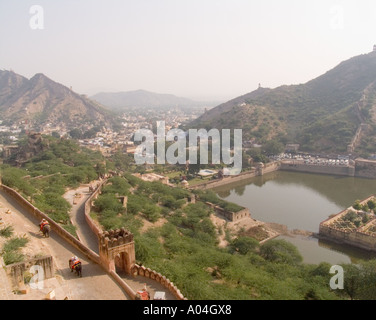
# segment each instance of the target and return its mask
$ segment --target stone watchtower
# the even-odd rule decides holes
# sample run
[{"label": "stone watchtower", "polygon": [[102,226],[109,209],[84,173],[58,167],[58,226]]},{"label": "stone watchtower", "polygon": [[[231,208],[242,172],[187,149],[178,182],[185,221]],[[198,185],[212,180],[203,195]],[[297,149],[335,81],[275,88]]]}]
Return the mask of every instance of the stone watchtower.
[{"label": "stone watchtower", "polygon": [[134,238],[132,233],[128,231],[123,228],[115,230],[107,231],[99,234],[99,254],[103,265],[108,271],[112,272],[116,272],[116,267],[120,268],[130,275],[132,267],[135,265],[135,253]]}]

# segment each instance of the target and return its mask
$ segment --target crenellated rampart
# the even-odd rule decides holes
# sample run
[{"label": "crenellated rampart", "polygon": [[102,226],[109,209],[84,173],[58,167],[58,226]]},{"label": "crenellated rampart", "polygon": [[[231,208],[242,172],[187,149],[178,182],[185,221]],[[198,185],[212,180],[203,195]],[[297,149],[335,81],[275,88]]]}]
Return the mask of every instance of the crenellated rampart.
[{"label": "crenellated rampart", "polygon": [[132,275],[135,276],[140,276],[148,278],[153,280],[161,284],[162,285],[172,293],[173,293],[175,297],[179,300],[185,300],[184,296],[182,294],[178,288],[167,278],[156,271],[152,270],[149,268],[135,264],[132,268]]},{"label": "crenellated rampart", "polygon": [[[121,251],[123,251],[123,249],[116,250],[123,245],[126,246],[126,245],[134,242],[133,234],[124,229],[105,231],[102,230],[95,221],[91,218],[90,213],[93,206],[93,203],[100,193],[103,186],[105,185],[106,181],[102,181],[96,188],[85,204],[85,218],[92,231],[97,235],[99,242],[100,256],[102,256],[102,262],[105,266],[105,267],[118,283],[124,287],[125,283],[117,274],[114,267],[107,257],[112,255],[112,258]],[[166,287],[177,299],[182,300],[186,299],[177,288],[176,286],[169,284],[173,283],[168,279],[155,271],[151,272],[148,268],[137,266],[132,259],[127,261],[127,266],[121,263],[120,267],[124,267],[129,268],[131,274],[135,276],[139,275],[145,277],[152,279]],[[134,291],[131,296],[134,298],[136,294]],[[129,260],[132,253],[125,258]],[[107,252],[113,250],[115,252]],[[142,271],[144,270],[149,270],[146,272]],[[126,285],[126,290],[129,290]]]},{"label": "crenellated rampart", "polygon": [[[87,247],[80,241],[68,232],[57,223],[29,202],[20,194],[16,191],[0,183],[0,189],[10,196],[30,214],[40,220],[44,218],[49,222],[52,231],[57,234],[84,254],[88,258],[94,262],[102,266],[108,273],[123,289],[129,296],[130,298],[135,299],[137,293],[113,270],[109,270],[106,265],[99,255]],[[143,272],[144,268],[134,264],[128,269],[132,270],[132,274],[135,275],[145,276],[158,282],[165,286],[177,299],[184,300],[184,297],[175,285],[165,277],[154,271]],[[99,237],[103,232],[98,224],[90,217],[90,213],[93,201],[97,198],[101,191],[102,186],[107,182],[105,181],[101,182],[88,199],[85,204],[85,217],[86,221],[96,236]],[[122,236],[111,240],[109,239],[107,243],[110,249],[117,247],[121,244],[125,244],[133,242],[133,234],[129,233],[125,231]],[[16,272],[15,279],[19,277]],[[23,266],[16,267],[17,270]]]}]

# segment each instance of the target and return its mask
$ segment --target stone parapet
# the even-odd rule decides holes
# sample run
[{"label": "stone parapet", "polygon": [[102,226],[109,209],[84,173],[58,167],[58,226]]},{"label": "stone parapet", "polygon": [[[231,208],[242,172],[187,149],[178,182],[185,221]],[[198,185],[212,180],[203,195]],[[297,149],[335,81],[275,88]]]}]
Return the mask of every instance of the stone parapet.
[{"label": "stone parapet", "polygon": [[179,300],[186,300],[186,299],[182,294],[178,288],[167,278],[161,274],[156,271],[152,270],[149,268],[135,264],[132,268],[132,275],[135,276],[140,276],[148,278],[153,280],[159,283],[165,287],[167,289]]},{"label": "stone parapet", "polygon": [[[135,291],[118,275],[114,269],[115,265],[108,260],[109,255],[113,256],[118,253],[116,248],[128,245],[132,245],[134,251],[134,238],[133,234],[123,228],[116,230],[104,231],[100,229],[90,216],[90,214],[92,203],[100,193],[103,186],[105,185],[106,181],[103,181],[88,199],[85,204],[85,218],[92,231],[98,236],[100,255],[102,258],[102,266],[111,274],[114,279],[128,294],[133,300],[136,295]],[[162,284],[179,300],[185,300],[179,289],[175,286],[164,276],[157,272],[143,266],[142,267],[130,261],[130,273],[135,276],[140,275],[156,281]],[[133,253],[132,252],[127,255],[128,260]]]},{"label": "stone parapet", "polygon": [[38,220],[45,219],[48,221],[51,227],[51,230],[60,236],[66,241],[75,247],[88,257],[88,258],[98,264],[100,260],[98,255],[86,246],[52,219],[29,202],[16,191],[6,186],[1,184],[0,189],[5,192],[9,195],[28,212],[38,219]]},{"label": "stone parapet", "polygon": [[[0,189],[8,194],[28,212],[38,219],[46,219],[55,233],[59,235],[66,241],[78,249],[90,259],[104,268],[108,273],[124,290],[133,300],[136,295],[135,291],[113,270],[109,270],[99,255],[94,252],[77,239],[44,213],[30,203],[16,191],[0,183]],[[123,229],[116,230],[112,232],[103,232],[91,218],[90,215],[92,201],[97,197],[106,181],[103,181],[85,203],[85,218],[90,227],[99,238],[109,243],[108,248],[116,248],[120,242],[122,245],[133,244],[133,234],[130,233]],[[158,282],[165,286],[178,299],[183,300],[185,299],[178,288],[168,279],[155,271],[141,267],[135,264],[131,265],[132,274],[137,274],[145,276]]]},{"label": "stone parapet", "polygon": [[99,240],[100,246],[106,245],[109,249],[110,248],[133,242],[134,238],[133,234],[123,228],[116,230],[106,231],[100,234],[99,235]]}]

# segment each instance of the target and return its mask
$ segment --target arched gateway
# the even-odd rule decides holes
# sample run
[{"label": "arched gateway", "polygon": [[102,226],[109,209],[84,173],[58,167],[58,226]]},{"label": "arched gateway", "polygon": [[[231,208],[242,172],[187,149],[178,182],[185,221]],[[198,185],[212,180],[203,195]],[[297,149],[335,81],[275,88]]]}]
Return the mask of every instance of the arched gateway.
[{"label": "arched gateway", "polygon": [[107,231],[99,234],[99,253],[102,264],[108,271],[116,272],[116,266],[124,270],[127,274],[131,274],[132,267],[135,265],[135,250],[134,243],[133,234],[123,228],[115,230]]}]

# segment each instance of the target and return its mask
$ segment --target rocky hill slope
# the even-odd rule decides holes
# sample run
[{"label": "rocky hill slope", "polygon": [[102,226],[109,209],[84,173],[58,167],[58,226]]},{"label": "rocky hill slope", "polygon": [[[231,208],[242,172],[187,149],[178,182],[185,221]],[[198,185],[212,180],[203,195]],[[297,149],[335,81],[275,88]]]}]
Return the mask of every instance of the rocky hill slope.
[{"label": "rocky hill slope", "polygon": [[0,119],[14,123],[23,121],[27,121],[31,124],[36,125],[55,124],[64,125],[70,128],[75,128],[86,124],[89,125],[110,124],[112,120],[112,114],[98,103],[74,92],[65,86],[52,80],[40,73],[33,76],[30,80],[11,71],[0,71]]},{"label": "rocky hill slope", "polygon": [[243,139],[256,139],[260,144],[273,139],[285,143],[299,143],[302,149],[309,151],[345,152],[362,124],[364,125],[361,140],[357,145],[361,152],[371,152],[375,144],[376,130],[376,51],[355,57],[341,63],[336,67],[319,77],[304,84],[297,85],[283,86],[273,89],[261,88],[211,109],[191,124],[192,127],[221,128],[233,129],[238,128],[243,128]]}]

